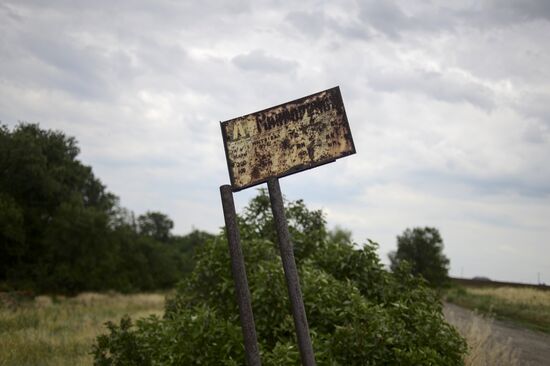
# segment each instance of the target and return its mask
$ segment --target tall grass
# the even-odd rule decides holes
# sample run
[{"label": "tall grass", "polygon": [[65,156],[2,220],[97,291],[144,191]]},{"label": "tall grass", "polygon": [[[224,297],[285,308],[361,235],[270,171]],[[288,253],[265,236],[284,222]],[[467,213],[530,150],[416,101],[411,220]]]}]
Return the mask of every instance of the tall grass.
[{"label": "tall grass", "polygon": [[513,348],[509,340],[505,342],[501,342],[493,336],[493,329],[492,320],[475,315],[468,317],[460,316],[453,311],[445,308],[445,316],[448,322],[456,327],[457,329],[466,340],[468,344],[468,353],[465,358],[465,366],[485,366],[489,365],[510,366],[520,365],[519,355],[519,351]]},{"label": "tall grass", "polygon": [[37,297],[32,301],[24,302],[15,306],[0,306],[0,366],[51,365],[91,365],[93,361],[90,351],[96,336],[105,332],[104,323],[109,320],[118,321],[123,315],[127,314],[135,318],[153,314],[162,315],[165,296],[161,294],[139,294],[131,295],[84,293],[72,298],[41,296]]},{"label": "tall grass", "polygon": [[474,309],[486,314],[491,314],[498,318],[514,321],[535,330],[550,332],[550,291],[540,289],[511,287],[480,288],[470,287],[460,287],[450,290],[447,294],[447,300],[467,308]]},{"label": "tall grass", "polygon": [[468,288],[467,291],[473,294],[490,296],[515,304],[530,306],[535,306],[550,307],[550,291],[546,290],[541,290],[533,288],[503,287],[499,287],[495,288]]}]

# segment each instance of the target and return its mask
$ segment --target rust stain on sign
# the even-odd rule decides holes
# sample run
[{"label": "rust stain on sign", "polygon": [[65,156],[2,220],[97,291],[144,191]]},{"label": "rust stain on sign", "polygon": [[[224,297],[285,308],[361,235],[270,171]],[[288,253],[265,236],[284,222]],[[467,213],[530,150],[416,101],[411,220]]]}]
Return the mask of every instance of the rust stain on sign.
[{"label": "rust stain on sign", "polygon": [[312,95],[258,112],[222,122],[221,126],[231,183],[234,190],[240,190],[264,182],[271,177],[280,177],[318,166],[355,153],[355,149],[339,88],[335,87]]}]

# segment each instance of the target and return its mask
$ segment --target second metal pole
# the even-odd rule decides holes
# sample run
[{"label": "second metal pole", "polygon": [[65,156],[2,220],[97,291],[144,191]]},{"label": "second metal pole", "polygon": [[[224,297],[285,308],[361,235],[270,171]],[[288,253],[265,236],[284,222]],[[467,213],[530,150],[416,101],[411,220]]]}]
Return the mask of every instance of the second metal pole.
[{"label": "second metal pole", "polygon": [[231,265],[235,286],[241,324],[242,328],[247,364],[250,366],[261,366],[260,354],[258,348],[256,331],[245,267],[244,260],[240,243],[240,237],[237,224],[237,217],[235,209],[232,190],[230,185],[224,185],[220,187],[227,236],[231,260]]},{"label": "second metal pole", "polygon": [[282,261],[288,290],[298,343],[302,364],[306,366],[315,366],[316,364],[309,332],[307,319],[304,306],[294,254],[284,210],[283,200],[278,178],[271,178],[267,181],[272,210],[276,227],[279,243],[280,252]]}]

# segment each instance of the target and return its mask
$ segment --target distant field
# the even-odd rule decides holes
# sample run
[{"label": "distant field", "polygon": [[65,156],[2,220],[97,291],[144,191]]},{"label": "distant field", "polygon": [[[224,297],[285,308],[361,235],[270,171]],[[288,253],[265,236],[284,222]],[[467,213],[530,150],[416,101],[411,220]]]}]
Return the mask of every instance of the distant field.
[{"label": "distant field", "polygon": [[467,308],[474,309],[486,314],[491,314],[498,318],[512,321],[533,329],[550,333],[550,292],[544,287],[537,288],[536,286],[496,287],[481,286],[483,287],[459,286],[448,291],[447,296],[448,301]]},{"label": "distant field", "polygon": [[0,366],[51,365],[67,365],[75,366],[92,364],[91,347],[97,335],[105,332],[104,323],[110,320],[116,322],[126,313],[134,319],[152,314],[162,315],[165,296],[164,294],[137,294],[131,295],[84,293],[72,298],[40,296],[32,300],[14,303],[4,294],[0,306]]},{"label": "distant field", "polygon": [[487,278],[486,279],[480,278],[475,279],[457,278],[451,278],[452,284],[457,285],[468,287],[488,287],[492,288],[499,287],[529,288],[531,288],[550,291],[550,286],[543,284],[538,285],[534,284],[511,282],[494,281]]}]

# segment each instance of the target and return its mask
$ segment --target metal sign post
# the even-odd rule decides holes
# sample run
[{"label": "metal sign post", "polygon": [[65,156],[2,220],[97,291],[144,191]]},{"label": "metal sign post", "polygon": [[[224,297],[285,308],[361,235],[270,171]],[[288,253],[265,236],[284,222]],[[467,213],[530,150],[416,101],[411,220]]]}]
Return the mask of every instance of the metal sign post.
[{"label": "metal sign post", "polygon": [[355,153],[355,148],[339,88],[335,87],[303,98],[220,123],[231,184],[221,187],[228,238],[231,250],[233,274],[235,279],[248,362],[256,356],[247,353],[257,351],[257,347],[249,293],[239,241],[239,237],[235,222],[231,222],[235,217],[232,193],[267,181],[273,215],[276,226],[280,250],[291,306],[302,364],[308,366],[312,366],[316,364],[291,241],[285,216],[282,196],[278,178],[316,167]]},{"label": "metal sign post", "polygon": [[222,185],[220,189],[225,222],[231,260],[231,265],[235,286],[244,341],[247,364],[250,366],[260,366],[261,362],[257,342],[257,338],[248,285],[245,268],[244,260],[240,243],[240,237],[238,229],[232,189],[230,185]]},{"label": "metal sign post", "polygon": [[270,178],[267,183],[269,192],[270,200],[278,237],[280,252],[286,280],[297,337],[302,364],[308,366],[313,366],[316,364],[309,332],[309,329],[298,276],[291,240],[285,215],[282,195],[278,179],[276,178]]}]

